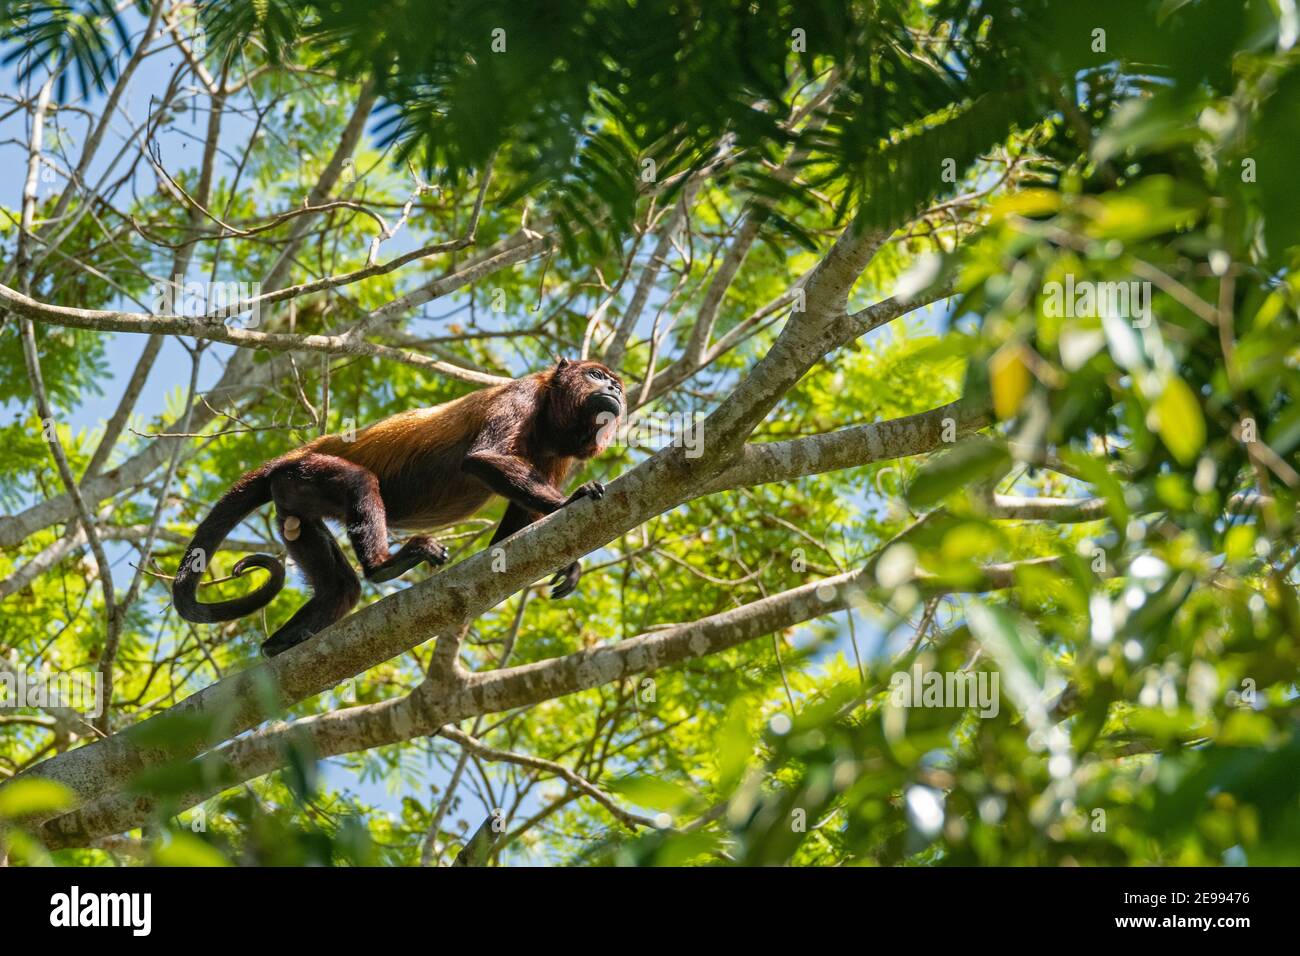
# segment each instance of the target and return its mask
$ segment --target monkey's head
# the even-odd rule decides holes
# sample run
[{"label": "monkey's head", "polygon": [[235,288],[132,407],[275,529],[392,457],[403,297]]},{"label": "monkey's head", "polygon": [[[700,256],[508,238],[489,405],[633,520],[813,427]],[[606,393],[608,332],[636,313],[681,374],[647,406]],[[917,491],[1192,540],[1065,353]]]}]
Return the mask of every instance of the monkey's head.
[{"label": "monkey's head", "polygon": [[572,361],[561,358],[554,367],[541,374],[546,385],[545,416],[551,439],[562,454],[585,459],[593,457],[603,451],[613,438],[626,409],[622,381],[617,375],[600,363],[592,361]]}]

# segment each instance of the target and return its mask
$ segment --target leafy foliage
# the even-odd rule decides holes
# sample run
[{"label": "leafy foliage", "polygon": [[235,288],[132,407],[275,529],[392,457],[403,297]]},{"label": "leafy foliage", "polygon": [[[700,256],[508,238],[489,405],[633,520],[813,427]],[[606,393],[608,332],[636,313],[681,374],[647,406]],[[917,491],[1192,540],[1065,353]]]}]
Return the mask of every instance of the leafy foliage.
[{"label": "leafy foliage", "polygon": [[[208,207],[243,227],[299,207],[322,169],[362,84],[373,83],[386,103],[338,196],[388,215],[400,208],[418,239],[462,236],[486,167],[494,173],[474,242],[484,250],[513,240],[522,218],[566,243],[565,262],[541,254],[357,335],[503,375],[541,368],[555,352],[600,354],[650,275],[621,366],[648,414],[705,412],[724,401],[797,316],[783,300],[850,220],[891,234],[850,295],[850,312],[895,294],[952,285],[951,306],[912,314],[834,351],[790,389],[749,439],[757,447],[926,412],[959,400],[990,423],[926,453],[688,500],[588,557],[581,591],[562,603],[525,590],[472,622],[461,657],[470,671],[530,664],[704,618],[865,566],[874,583],[849,595],[850,608],[666,669],[463,724],[488,755],[433,736],[324,759],[296,736],[273,754],[279,770],[189,808],[186,794],[236,783],[220,762],[167,764],[133,781],[166,837],[131,844],[139,862],[368,865],[463,860],[657,865],[1296,864],[1300,837],[1298,759],[1300,374],[1300,210],[1290,176],[1300,72],[1293,12],[1255,0],[798,3],[473,3],[229,0],[201,5],[210,69],[245,70],[261,133],[216,180]],[[170,615],[164,578],[208,504],[250,466],[318,434],[462,395],[470,386],[371,355],[298,356],[292,368],[192,439],[161,502],[166,538],[148,555],[114,552],[157,569],[126,619],[115,702],[124,724],[151,715],[255,658],[257,644],[307,596],[292,583],[261,618],[193,630]],[[44,301],[104,308],[171,264],[175,244],[197,233],[195,270],[231,277],[267,275],[291,227],[223,234],[165,194],[142,194],[103,214],[116,244],[87,222],[64,238],[70,255],[92,259],[114,288],[55,258],[29,278]],[[85,670],[103,650],[102,602],[87,556],[74,550],[6,598],[0,643],[33,667]],[[462,265],[478,248],[300,301],[294,332],[335,333]],[[130,368],[107,363],[102,335],[39,327],[41,356],[54,405],[68,412]],[[0,431],[0,496],[13,511],[61,491],[27,407]],[[375,220],[348,206],[320,216],[292,268],[301,281],[352,267],[375,238]],[[289,720],[396,699],[421,683],[427,646],[290,709]],[[100,45],[55,36],[50,12],[12,5],[9,63],[49,63]],[[757,224],[707,338],[731,346],[676,378],[720,266],[753,217]],[[36,713],[0,735],[0,767],[12,773],[69,740]],[[2,788],[12,859],[47,860],[23,818],[67,794]],[[103,525],[123,535],[150,522],[161,493],[148,483],[118,492]],[[915,701],[898,693],[912,674],[952,677],[987,699]],[[28,385],[12,322],[0,332],[0,399],[23,399]],[[0,581],[10,580],[63,537],[44,527],[0,555]],[[176,418],[185,396],[173,390],[114,454],[127,458]],[[616,477],[654,451],[630,442],[595,461],[573,481]],[[490,520],[451,530],[454,558],[482,549]],[[80,475],[93,437],[58,422],[58,434]],[[271,515],[256,514],[231,536],[274,548]],[[680,202],[686,210],[659,263],[652,250]],[[57,863],[105,862],[103,849],[57,850]],[[406,158],[439,188],[411,197]],[[241,593],[247,582],[222,581],[205,598]],[[606,802],[555,770],[555,764],[591,783]],[[428,576],[366,591],[367,602]],[[87,79],[111,69],[85,51]],[[211,727],[168,725],[165,733],[202,735]]]},{"label": "leafy foliage", "polygon": [[[14,47],[1,61],[7,65],[17,63],[19,80],[25,81],[43,67],[53,67],[61,71],[57,83],[57,94],[61,100],[66,95],[69,72],[75,73],[82,93],[105,91],[107,83],[117,77],[117,64],[111,44],[116,39],[129,53],[132,45],[120,5],[110,0],[84,0],[80,2],[44,2],[40,0],[5,0],[0,5],[0,39],[13,42]],[[133,6],[140,11],[148,10],[147,0],[135,0]]]}]

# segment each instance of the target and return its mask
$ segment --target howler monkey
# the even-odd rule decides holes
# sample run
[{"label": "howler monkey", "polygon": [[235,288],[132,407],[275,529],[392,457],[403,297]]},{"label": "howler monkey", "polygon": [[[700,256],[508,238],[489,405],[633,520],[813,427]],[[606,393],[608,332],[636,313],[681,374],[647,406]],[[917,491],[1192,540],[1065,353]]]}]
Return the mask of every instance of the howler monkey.
[{"label": "howler monkey", "polygon": [[[432,537],[417,535],[390,554],[388,527],[430,530],[465,520],[498,494],[509,503],[492,540],[494,544],[549,513],[587,496],[598,500],[605,492],[600,482],[587,482],[567,497],[559,490],[576,461],[592,458],[607,447],[625,407],[621,380],[599,362],[559,360],[555,367],[436,406],[399,413],[358,433],[351,441],[335,434],[319,438],[240,477],[199,525],[172,584],[176,611],[187,621],[209,623],[242,617],[267,605],[284,584],[285,568],[276,558],[261,554],[247,555],[233,567],[233,577],[257,567],[270,572],[270,580],[246,596],[214,603],[200,603],[196,595],[199,578],[224,538],[255,508],[274,501],[281,535],[312,589],[312,598],[262,646],[267,657],[279,654],[344,616],[360,600],[360,580],[323,521],[342,521],[368,581],[390,581],[423,562],[435,567],[445,564],[449,552]],[[551,580],[555,599],[571,594],[580,578],[580,565],[574,561]]]}]

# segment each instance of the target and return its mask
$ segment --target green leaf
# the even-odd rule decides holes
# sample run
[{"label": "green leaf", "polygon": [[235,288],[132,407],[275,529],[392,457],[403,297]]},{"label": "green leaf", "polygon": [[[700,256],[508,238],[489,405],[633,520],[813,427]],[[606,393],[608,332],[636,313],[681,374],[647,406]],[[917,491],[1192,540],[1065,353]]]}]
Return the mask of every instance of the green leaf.
[{"label": "green leaf", "polygon": [[1009,467],[1011,460],[1004,444],[981,437],[974,437],[963,441],[951,450],[928,461],[915,476],[906,493],[907,502],[914,507],[926,507],[937,503],[952,493],[972,483],[986,479]]},{"label": "green leaf", "polygon": [[714,744],[718,767],[718,789],[724,793],[730,792],[739,781],[752,760],[754,744],[749,731],[747,718],[750,708],[750,702],[744,698],[737,698],[728,709],[726,717],[716,734]]},{"label": "green leaf", "polygon": [[967,609],[967,619],[971,632],[985,650],[997,663],[1005,681],[1004,690],[1021,713],[1027,716],[1037,713],[1043,702],[1044,678],[1045,669],[1041,657],[1041,642],[1031,625],[1017,620],[1008,610],[973,600]]},{"label": "green leaf", "polygon": [[1240,563],[1251,559],[1254,555],[1256,536],[1256,528],[1252,525],[1235,525],[1229,529],[1225,536],[1224,545],[1224,550],[1227,560],[1234,563]]},{"label": "green leaf", "polygon": [[1093,210],[1093,221],[1088,233],[1097,238],[1113,238],[1131,242],[1186,227],[1194,221],[1203,202],[1203,197],[1188,184],[1165,175],[1149,176],[1129,188],[1106,195]]},{"label": "green leaf", "polygon": [[1195,394],[1182,379],[1170,374],[1152,407],[1153,426],[1172,455],[1183,465],[1188,465],[1195,461],[1205,444],[1206,428],[1203,415]]},{"label": "green leaf", "polygon": [[660,777],[639,776],[624,778],[613,783],[612,789],[621,794],[637,805],[645,808],[672,813],[691,804],[696,799],[692,793],[680,785]]},{"label": "green leaf", "polygon": [[216,848],[190,833],[171,831],[153,849],[153,857],[156,865],[168,867],[226,867],[231,865],[230,861]]},{"label": "green leaf", "polygon": [[64,811],[76,805],[76,796],[69,788],[58,782],[37,777],[13,780],[0,789],[0,819],[14,820],[33,815]]}]

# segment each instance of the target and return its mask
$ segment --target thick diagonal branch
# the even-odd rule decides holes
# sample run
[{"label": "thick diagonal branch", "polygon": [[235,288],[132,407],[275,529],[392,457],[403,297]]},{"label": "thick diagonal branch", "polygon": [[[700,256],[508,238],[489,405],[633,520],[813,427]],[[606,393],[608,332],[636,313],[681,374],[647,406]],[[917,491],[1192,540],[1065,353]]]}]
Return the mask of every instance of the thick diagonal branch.
[{"label": "thick diagonal branch", "polygon": [[[185,810],[231,787],[274,771],[285,764],[291,746],[320,759],[370,749],[440,732],[459,741],[444,726],[460,720],[525,707],[687,661],[712,656],[770,634],[846,609],[874,584],[874,562],[854,571],[814,582],[693,622],[646,633],[634,638],[527,665],[467,675],[436,674],[408,696],[263,727],[199,759],[197,776],[209,784],[174,801],[174,809]],[[147,822],[161,805],[155,796],[114,794],[44,824],[41,835],[50,848],[86,845],[100,837],[133,828]],[[979,579],[965,583],[962,590],[980,592],[1004,589],[1015,582],[1017,569],[1024,566],[1057,567],[1056,558],[984,567]],[[952,586],[921,572],[915,580],[923,594],[950,593]],[[528,764],[570,778],[560,765],[542,761]]]}]

